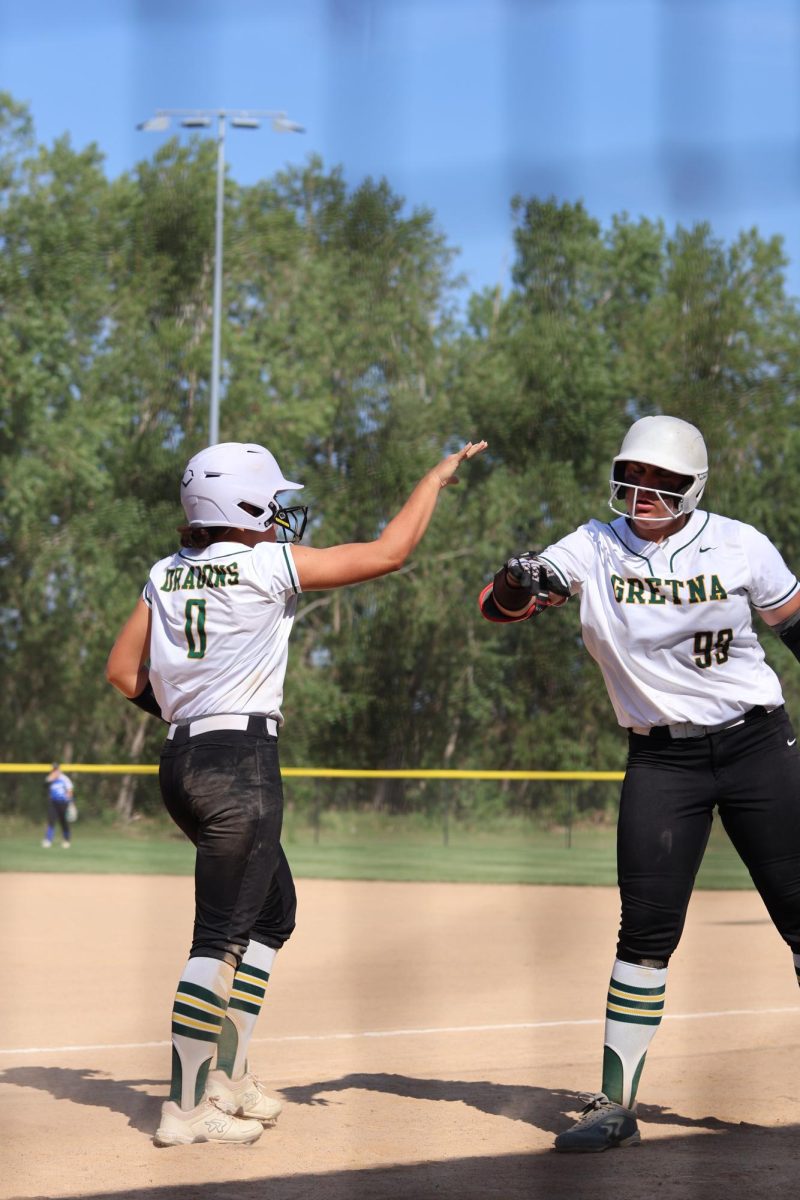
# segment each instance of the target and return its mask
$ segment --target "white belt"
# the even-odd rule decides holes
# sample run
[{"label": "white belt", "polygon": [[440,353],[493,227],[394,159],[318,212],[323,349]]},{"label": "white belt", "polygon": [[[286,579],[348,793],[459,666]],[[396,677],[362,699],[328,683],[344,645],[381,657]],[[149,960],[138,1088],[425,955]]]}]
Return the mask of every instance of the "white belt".
[{"label": "white belt", "polygon": [[[247,730],[252,714],[221,714],[200,718],[186,722],[177,722],[170,725],[166,740],[172,740],[179,729],[189,728],[187,736],[191,737],[208,732],[224,730]],[[273,718],[256,715],[256,719],[265,721],[266,731],[270,736],[277,737],[278,733],[278,722]]]},{"label": "white belt", "polygon": [[655,736],[676,739],[696,738],[725,731],[765,716],[775,710],[756,705],[739,717],[735,717],[725,722],[709,726],[686,722],[650,727],[631,727],[631,732],[643,736]]},{"label": "white belt", "polygon": [[712,726],[705,726],[688,722],[679,723],[655,727],[631,727],[633,733],[643,736],[650,736],[654,729],[663,730],[671,739],[694,738],[700,737],[710,734],[724,731],[746,723],[744,717]]}]

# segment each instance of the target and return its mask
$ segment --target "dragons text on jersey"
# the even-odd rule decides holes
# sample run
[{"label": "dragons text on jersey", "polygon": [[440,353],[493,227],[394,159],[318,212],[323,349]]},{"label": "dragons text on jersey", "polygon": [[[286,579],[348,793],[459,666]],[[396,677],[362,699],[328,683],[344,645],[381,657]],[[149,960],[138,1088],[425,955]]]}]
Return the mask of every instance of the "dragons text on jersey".
[{"label": "dragons text on jersey", "polygon": [[239,567],[237,562],[225,564],[214,563],[166,568],[160,590],[165,592],[239,585]]}]

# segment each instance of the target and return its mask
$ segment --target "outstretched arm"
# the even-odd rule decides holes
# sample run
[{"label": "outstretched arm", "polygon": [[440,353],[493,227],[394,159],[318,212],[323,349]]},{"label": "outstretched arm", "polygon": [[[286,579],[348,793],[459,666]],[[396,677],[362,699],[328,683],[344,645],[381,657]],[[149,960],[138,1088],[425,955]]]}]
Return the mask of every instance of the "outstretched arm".
[{"label": "outstretched arm", "polygon": [[399,569],[420,542],[430,522],[441,490],[445,487],[459,482],[456,473],[462,463],[483,451],[488,444],[484,441],[466,444],[461,450],[448,456],[422,478],[398,513],[386,526],[378,538],[371,542],[345,544],[323,549],[300,546],[292,547],[292,554],[303,591],[330,589],[379,577]]}]

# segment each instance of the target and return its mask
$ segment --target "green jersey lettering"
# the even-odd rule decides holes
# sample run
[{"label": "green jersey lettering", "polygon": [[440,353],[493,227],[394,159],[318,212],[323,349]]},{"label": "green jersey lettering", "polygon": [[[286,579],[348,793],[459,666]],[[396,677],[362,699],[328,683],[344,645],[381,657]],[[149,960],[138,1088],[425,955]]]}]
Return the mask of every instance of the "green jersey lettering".
[{"label": "green jersey lettering", "polygon": [[644,582],[650,590],[649,601],[650,604],[666,604],[666,595],[659,590],[663,580],[656,578],[646,578]]},{"label": "green jersey lettering", "polygon": [[185,612],[185,631],[188,647],[188,659],[200,659],[205,656],[207,642],[205,629],[206,599],[190,599],[186,601]]},{"label": "green jersey lettering", "polygon": [[711,576],[710,600],[727,600],[729,595],[716,574]]},{"label": "green jersey lettering", "polygon": [[683,581],[675,579],[670,579],[663,581],[671,588],[673,604],[681,606],[682,602],[680,595],[680,590],[684,585]]},{"label": "green jersey lettering", "polygon": [[644,582],[636,578],[629,578],[627,581],[627,593],[625,601],[628,605],[635,603],[642,604],[646,603],[644,596]]}]

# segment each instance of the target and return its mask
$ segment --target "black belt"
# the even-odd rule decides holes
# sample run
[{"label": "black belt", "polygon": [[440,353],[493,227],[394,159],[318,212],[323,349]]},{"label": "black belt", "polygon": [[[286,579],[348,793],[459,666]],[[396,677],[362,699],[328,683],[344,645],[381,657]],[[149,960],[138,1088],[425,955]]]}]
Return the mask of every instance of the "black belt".
[{"label": "black belt", "polygon": [[765,718],[770,712],[779,710],[769,710],[758,704],[739,716],[717,725],[705,726],[687,722],[652,727],[648,730],[633,728],[630,732],[660,740],[667,740],[696,738],[718,733]]},{"label": "black belt", "polygon": [[171,724],[166,738],[174,744],[179,744],[195,736],[205,733],[226,730],[236,730],[253,734],[266,734],[272,737],[278,737],[278,723],[274,718],[250,714],[219,714],[194,719],[187,722]]}]

